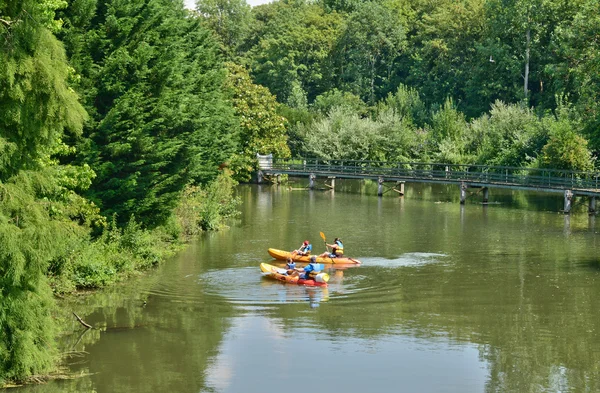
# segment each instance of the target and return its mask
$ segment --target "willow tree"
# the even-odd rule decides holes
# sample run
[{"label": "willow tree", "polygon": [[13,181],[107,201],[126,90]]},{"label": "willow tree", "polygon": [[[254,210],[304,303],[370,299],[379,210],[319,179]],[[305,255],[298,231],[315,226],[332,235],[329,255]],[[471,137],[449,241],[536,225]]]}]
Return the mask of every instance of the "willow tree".
[{"label": "willow tree", "polygon": [[60,26],[54,19],[54,12],[61,2],[49,0],[0,1],[0,322],[0,381],[23,379],[30,375],[46,371],[53,366],[55,350],[53,335],[54,323],[51,315],[53,300],[45,275],[50,259],[62,249],[61,245],[72,225],[53,211],[53,201],[47,197],[59,187],[51,170],[57,165],[50,159],[61,148],[64,131],[79,132],[86,113],[79,104],[76,96],[66,83],[70,73],[63,47],[52,33]]}]

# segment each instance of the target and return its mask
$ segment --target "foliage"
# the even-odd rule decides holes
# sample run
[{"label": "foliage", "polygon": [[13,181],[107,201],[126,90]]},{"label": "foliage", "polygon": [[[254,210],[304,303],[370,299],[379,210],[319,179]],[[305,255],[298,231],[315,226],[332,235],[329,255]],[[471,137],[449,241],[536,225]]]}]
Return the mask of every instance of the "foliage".
[{"label": "foliage", "polygon": [[239,213],[237,209],[240,200],[234,196],[234,188],[238,183],[233,179],[229,170],[225,169],[215,180],[205,187],[189,186],[186,188],[178,206],[175,211],[175,216],[185,238],[189,238],[196,235],[204,230],[217,230],[223,228],[225,220],[229,218],[234,217]]},{"label": "foliage", "polygon": [[600,151],[600,42],[598,35],[600,28],[600,15],[597,11],[599,2],[593,0],[576,1],[576,12],[573,19],[565,19],[557,29],[553,49],[560,54],[557,59],[546,67],[547,72],[553,76],[554,83],[556,90],[568,95],[583,120],[583,131],[590,141],[590,147],[596,152]]},{"label": "foliage", "polygon": [[346,27],[336,45],[333,53],[336,73],[340,77],[335,83],[346,91],[350,91],[359,96],[370,105],[374,105],[376,101],[393,89],[392,85],[398,58],[406,46],[405,28],[394,19],[390,10],[375,2],[364,2],[349,16],[346,22]]},{"label": "foliage", "polygon": [[377,119],[361,118],[346,107],[337,107],[332,109],[327,117],[316,121],[308,125],[299,126],[299,133],[303,136],[305,149],[304,154],[308,156],[314,156],[325,159],[378,160],[378,161],[393,160],[405,160],[414,157],[417,147],[420,143],[419,136],[415,129],[391,111],[381,113]]},{"label": "foliage", "polygon": [[356,95],[349,92],[343,92],[335,88],[316,97],[312,105],[312,110],[323,115],[327,115],[333,108],[340,107],[345,107],[362,117],[367,114],[367,105]]},{"label": "foliage", "polygon": [[207,27],[216,34],[221,45],[222,51],[232,58],[239,54],[239,48],[243,43],[249,32],[251,21],[251,8],[245,0],[198,0],[196,3],[196,8],[201,17],[205,20]]},{"label": "foliage", "polygon": [[76,69],[81,75],[79,87],[85,94],[85,103],[94,117],[79,144],[80,152],[76,162],[87,163],[97,174],[88,194],[108,216],[115,213],[121,225],[133,214],[146,226],[153,227],[165,223],[177,202],[178,194],[189,181],[204,183],[216,178],[218,166],[230,157],[234,147],[231,132],[234,123],[233,112],[222,91],[225,74],[217,54],[217,48],[208,31],[201,27],[199,18],[188,18],[180,3],[165,0],[155,1],[138,0],[127,2],[114,0],[97,7],[71,7],[63,15],[66,27],[64,37]]},{"label": "foliage", "polygon": [[482,164],[506,166],[528,166],[547,141],[547,132],[544,128],[542,123],[532,111],[519,105],[508,105],[499,101],[493,104],[489,115],[482,116],[471,123],[471,132],[473,136],[473,145],[471,149],[477,156],[477,162]]},{"label": "foliage", "polygon": [[311,103],[315,96],[327,90],[332,77],[332,72],[329,62],[331,49],[340,33],[340,16],[336,13],[327,13],[318,5],[307,2],[275,2],[264,6],[257,10],[255,16],[257,20],[262,23],[250,40],[256,43],[247,52],[248,63],[256,82],[268,88],[283,103],[287,103],[294,90],[300,88]]},{"label": "foliage", "polygon": [[247,180],[255,167],[256,154],[272,154],[277,157],[289,157],[290,152],[286,143],[287,139],[285,132],[285,118],[277,114],[278,103],[265,87],[252,83],[247,71],[242,67],[228,62],[229,73],[228,78],[228,87],[232,93],[232,101],[235,113],[240,122],[239,135],[239,149],[231,163],[231,167],[237,175],[237,179]]},{"label": "foliage", "polygon": [[68,86],[66,82],[71,72],[62,45],[47,28],[43,27],[34,20],[38,18],[47,25],[52,25],[52,2],[39,2],[28,0],[0,4],[0,19],[7,20],[6,24],[0,24],[0,119],[0,180],[5,180],[13,176],[21,169],[36,169],[42,166],[42,161],[48,158],[54,148],[60,144],[64,130],[76,133],[81,132],[83,121],[86,115],[75,94]]},{"label": "foliage", "polygon": [[[425,98],[428,105],[440,104],[450,96],[460,107],[464,106],[469,110],[474,105],[479,111],[487,109],[490,101],[478,101],[475,97],[473,101],[463,102],[469,90],[468,84],[473,70],[489,68],[489,55],[478,53],[477,44],[480,40],[485,27],[483,8],[484,0],[442,0],[444,1],[418,3],[412,12],[414,20],[412,26],[414,31],[409,37],[411,59],[406,62],[410,70],[405,79],[405,84],[417,87],[421,96]],[[482,88],[480,83],[476,88]]]},{"label": "foliage", "polygon": [[428,112],[425,105],[421,99],[417,90],[404,85],[400,84],[395,93],[389,93],[387,97],[384,100],[380,101],[378,110],[383,111],[387,109],[393,110],[402,120],[420,127],[424,126],[428,118]]}]

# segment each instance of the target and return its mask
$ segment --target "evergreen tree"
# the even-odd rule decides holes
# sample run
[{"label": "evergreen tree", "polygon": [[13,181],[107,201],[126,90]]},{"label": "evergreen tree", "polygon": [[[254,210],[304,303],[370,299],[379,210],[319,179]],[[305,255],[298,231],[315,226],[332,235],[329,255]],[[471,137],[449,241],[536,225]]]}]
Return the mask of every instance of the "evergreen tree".
[{"label": "evergreen tree", "polygon": [[220,164],[227,160],[233,150],[232,130],[235,124],[232,109],[222,91],[225,74],[216,44],[210,33],[177,2],[162,0],[109,1],[98,3],[94,0],[73,0],[64,17],[66,21],[65,40],[77,72],[81,74],[80,88],[93,119],[86,130],[79,160],[89,164],[98,175],[88,195],[99,204],[107,216],[116,213],[119,221],[125,224],[133,214],[144,224],[154,226],[164,222],[176,204],[180,191],[190,182],[205,183],[215,178]]}]

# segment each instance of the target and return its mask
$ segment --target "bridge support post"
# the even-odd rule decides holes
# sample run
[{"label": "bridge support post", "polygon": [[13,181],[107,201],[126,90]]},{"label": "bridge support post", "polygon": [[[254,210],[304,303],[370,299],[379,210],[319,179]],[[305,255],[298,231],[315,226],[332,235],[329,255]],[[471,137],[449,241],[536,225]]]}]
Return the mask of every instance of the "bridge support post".
[{"label": "bridge support post", "polygon": [[328,179],[330,179],[330,185],[329,185],[326,183],[325,185],[331,189],[334,190],[335,188],[335,177],[333,176],[329,176]]},{"label": "bridge support post", "polygon": [[483,203],[486,204],[488,203],[489,199],[489,189],[486,187],[484,187],[483,190]]},{"label": "bridge support post", "polygon": [[574,195],[572,191],[570,190],[565,190],[564,195],[564,207],[563,211],[565,214],[569,214],[571,212],[572,202]]},{"label": "bridge support post", "polygon": [[383,194],[383,188],[384,181],[383,177],[379,177],[378,180],[378,196],[382,196]]},{"label": "bridge support post", "polygon": [[276,184],[280,184],[281,182],[281,174],[277,174],[275,178],[276,180],[275,179]]},{"label": "bridge support post", "polygon": [[405,192],[405,182],[401,181],[397,181],[396,184],[396,188],[393,188],[394,192],[395,190],[399,195],[400,196],[404,196]]},{"label": "bridge support post", "polygon": [[589,202],[588,214],[593,215],[596,213],[596,198],[595,196],[591,196]]},{"label": "bridge support post", "polygon": [[461,182],[460,187],[460,204],[463,205],[465,204],[467,193],[467,185],[465,182]]},{"label": "bridge support post", "polygon": [[316,175],[311,173],[309,176],[309,188],[312,189],[313,189],[315,185]]},{"label": "bridge support post", "polygon": [[263,180],[263,177],[264,175],[262,170],[259,170],[257,174],[257,182],[258,184],[262,184]]}]

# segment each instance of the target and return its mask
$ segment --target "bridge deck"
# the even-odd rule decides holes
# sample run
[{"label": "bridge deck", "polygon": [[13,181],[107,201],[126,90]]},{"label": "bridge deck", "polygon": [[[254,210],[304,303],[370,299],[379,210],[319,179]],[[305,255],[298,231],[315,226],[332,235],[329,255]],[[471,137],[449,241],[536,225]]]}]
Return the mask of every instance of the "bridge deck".
[{"label": "bridge deck", "polygon": [[566,190],[572,190],[576,195],[600,196],[600,172],[583,172],[547,169],[474,165],[462,165],[438,163],[386,162],[337,160],[299,159],[275,159],[267,164],[263,163],[260,169],[266,174],[286,174],[294,176],[308,176],[312,174],[322,177],[351,178],[360,179],[382,179],[388,181],[418,182],[448,184],[459,184],[464,183],[472,187],[492,187],[562,193]]}]

